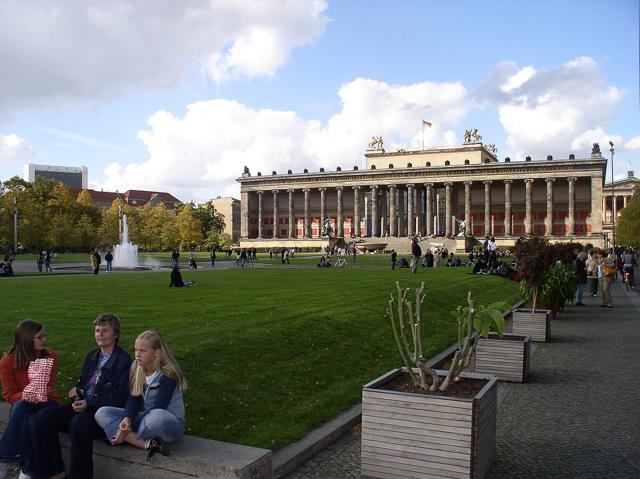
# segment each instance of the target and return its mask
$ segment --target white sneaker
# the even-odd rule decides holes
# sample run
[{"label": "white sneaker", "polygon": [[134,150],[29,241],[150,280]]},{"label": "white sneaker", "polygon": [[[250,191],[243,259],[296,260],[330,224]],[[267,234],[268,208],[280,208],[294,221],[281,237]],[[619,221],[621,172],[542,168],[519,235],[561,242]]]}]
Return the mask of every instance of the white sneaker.
[{"label": "white sneaker", "polygon": [[19,479],[33,479],[32,476],[31,476],[27,474],[21,470],[19,475],[18,478]]}]

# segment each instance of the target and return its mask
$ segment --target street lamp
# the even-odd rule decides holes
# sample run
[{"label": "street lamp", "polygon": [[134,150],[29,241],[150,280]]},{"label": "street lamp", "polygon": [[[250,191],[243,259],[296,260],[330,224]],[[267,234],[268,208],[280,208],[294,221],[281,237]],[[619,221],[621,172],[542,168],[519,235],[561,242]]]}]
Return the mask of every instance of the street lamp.
[{"label": "street lamp", "polygon": [[615,194],[614,171],[614,164],[613,160],[614,156],[614,143],[610,141],[609,143],[610,147],[611,159],[611,176],[612,186],[611,184],[612,192],[612,233],[613,249],[612,254],[615,255],[616,253],[616,234],[615,230],[616,216],[616,201]]},{"label": "street lamp", "polygon": [[17,205],[17,196],[14,196],[13,201],[14,199],[14,254],[17,254],[18,250],[17,231],[18,208]]}]

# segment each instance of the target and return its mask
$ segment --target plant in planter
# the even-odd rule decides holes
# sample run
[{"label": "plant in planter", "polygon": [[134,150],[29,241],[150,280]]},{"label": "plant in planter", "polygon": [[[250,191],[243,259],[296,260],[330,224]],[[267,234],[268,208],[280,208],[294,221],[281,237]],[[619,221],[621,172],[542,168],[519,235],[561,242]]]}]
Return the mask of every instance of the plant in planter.
[{"label": "plant in planter", "polygon": [[517,265],[517,278],[520,282],[521,290],[526,304],[530,306],[530,310],[524,309],[514,310],[512,318],[513,326],[512,330],[514,334],[529,336],[535,341],[548,341],[551,336],[551,310],[536,310],[540,288],[548,276],[555,261],[555,250],[545,237],[533,236],[528,238],[521,238],[516,242],[515,250]]},{"label": "plant in planter", "polygon": [[437,475],[462,475],[468,477],[484,477],[495,457],[496,379],[492,376],[462,372],[463,367],[468,364],[476,345],[478,332],[486,334],[493,328],[503,331],[504,322],[499,310],[504,305],[476,306],[469,293],[467,307],[459,308],[455,314],[458,324],[457,348],[448,371],[433,370],[424,356],[421,324],[422,304],[425,298],[424,283],[415,291],[415,304],[409,298],[409,289],[402,289],[396,282],[397,298],[392,296],[387,312],[392,325],[397,346],[406,367],[392,371],[364,386],[362,408],[362,477],[425,477]]}]

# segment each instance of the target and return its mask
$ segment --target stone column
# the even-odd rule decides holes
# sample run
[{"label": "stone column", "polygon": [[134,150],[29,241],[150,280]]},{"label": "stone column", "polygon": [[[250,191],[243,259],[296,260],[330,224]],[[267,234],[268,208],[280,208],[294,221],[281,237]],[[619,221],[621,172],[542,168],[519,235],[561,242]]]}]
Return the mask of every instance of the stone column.
[{"label": "stone column", "polygon": [[451,223],[452,219],[452,183],[450,182],[444,183],[445,187],[445,234],[449,236],[452,232],[452,227]]},{"label": "stone column", "polygon": [[484,226],[485,236],[489,235],[490,237],[493,233],[491,230],[491,187],[492,181],[488,180],[487,181],[483,181],[484,185]]},{"label": "stone column", "polygon": [[388,190],[389,214],[389,234],[392,238],[397,236],[397,229],[396,206],[396,185],[390,185]]},{"label": "stone column", "polygon": [[274,212],[273,225],[273,238],[279,238],[279,199],[278,190],[273,190],[273,208]]},{"label": "stone column", "polygon": [[388,200],[389,194],[388,189],[384,188],[381,191],[379,211],[380,221],[380,226],[381,236],[388,235],[388,225],[387,221],[388,213]]},{"label": "stone column", "polygon": [[371,236],[380,236],[378,208],[378,186],[370,186],[371,198]]},{"label": "stone column", "polygon": [[249,191],[242,191],[241,196],[241,239],[249,239],[249,199],[250,195]]},{"label": "stone column", "polygon": [[602,225],[603,221],[602,217],[603,213],[601,202],[603,179],[601,175],[591,177],[591,234],[602,234]]},{"label": "stone column", "polygon": [[288,200],[289,237],[294,239],[296,231],[296,226],[294,223],[294,205],[295,207],[294,198],[295,190],[289,188],[288,193],[289,193]]},{"label": "stone column", "polygon": [[465,215],[464,219],[465,223],[465,236],[472,236],[473,234],[471,226],[471,218],[472,202],[471,191],[472,181],[464,181],[465,191],[464,195],[465,207]]},{"label": "stone column", "polygon": [[258,238],[261,239],[263,238],[264,224],[264,219],[263,196],[263,191],[257,191],[258,197]]},{"label": "stone column", "polygon": [[607,207],[607,197],[603,195],[602,200],[601,210],[602,212],[602,220],[605,224],[607,221],[606,215]]},{"label": "stone column", "polygon": [[326,206],[326,188],[319,188],[320,194],[320,231],[323,228],[327,217]]},{"label": "stone column", "polygon": [[352,236],[357,237],[361,237],[360,224],[360,206],[359,204],[360,200],[359,196],[360,186],[353,186],[354,204],[353,208],[352,229]]},{"label": "stone column", "polygon": [[572,236],[575,235],[575,181],[577,180],[576,176],[567,178],[568,184],[568,235]]},{"label": "stone column", "polygon": [[416,197],[416,206],[414,214],[417,218],[417,228],[416,232],[420,232],[421,236],[426,234],[425,225],[425,216],[426,214],[424,206],[426,193],[423,188],[418,187],[414,190]]},{"label": "stone column", "polygon": [[311,238],[311,225],[310,202],[310,189],[306,188],[308,189],[304,189],[304,236],[307,238]]},{"label": "stone column", "polygon": [[343,187],[336,187],[337,193],[337,237],[344,237],[344,222],[343,199]]},{"label": "stone column", "polygon": [[425,217],[426,227],[426,234],[429,236],[434,234],[433,229],[433,183],[426,183],[426,213]]},{"label": "stone column", "polygon": [[397,187],[397,200],[396,204],[397,216],[397,237],[404,237],[405,224],[406,220],[405,218],[404,197],[404,189],[401,187]]},{"label": "stone column", "polygon": [[545,230],[545,235],[553,235],[553,182],[556,180],[553,178],[547,178],[546,181],[547,185],[546,192],[546,207]]},{"label": "stone column", "polygon": [[414,200],[414,184],[407,184],[407,198],[408,196],[407,205],[407,232],[408,236],[412,236],[416,233],[415,230],[415,225]]},{"label": "stone column", "polygon": [[532,223],[533,225],[532,216],[532,189],[533,179],[525,179],[525,234],[529,236],[532,232]]},{"label": "stone column", "polygon": [[504,220],[505,236],[512,236],[512,214],[511,207],[512,209],[511,201],[512,197],[511,190],[511,185],[513,180],[504,180],[505,188],[505,216]]}]

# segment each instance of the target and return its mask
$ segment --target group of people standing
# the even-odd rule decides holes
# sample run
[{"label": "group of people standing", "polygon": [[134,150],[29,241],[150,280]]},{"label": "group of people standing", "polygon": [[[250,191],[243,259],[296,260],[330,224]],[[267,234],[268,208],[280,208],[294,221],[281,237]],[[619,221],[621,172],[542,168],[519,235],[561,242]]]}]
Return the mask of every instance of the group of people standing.
[{"label": "group of people standing", "polygon": [[577,280],[577,292],[576,305],[580,306],[584,306],[583,299],[586,286],[589,285],[589,293],[591,297],[597,296],[599,287],[600,286],[602,297],[601,307],[613,308],[613,303],[610,290],[611,284],[615,279],[619,270],[629,275],[630,287],[635,288],[634,269],[637,265],[637,261],[631,250],[626,250],[619,261],[613,252],[607,253],[601,250],[593,250],[588,252],[581,252],[575,262],[575,268]]},{"label": "group of people standing", "polygon": [[37,268],[39,272],[43,272],[43,266],[45,272],[52,272],[51,261],[52,263],[52,258],[53,254],[50,249],[48,250],[44,250],[38,253],[36,262],[37,264]]},{"label": "group of people standing", "polygon": [[[120,333],[120,320],[115,314],[105,313],[93,320],[94,335],[97,346],[86,355],[78,382],[67,392],[68,401],[61,402],[55,390],[59,357],[56,352],[45,346],[46,336],[44,325],[36,321],[24,320],[17,327],[12,348],[0,362],[0,376],[3,397],[11,406],[8,424],[0,440],[0,462],[21,464],[20,478],[52,478],[89,479],[93,477],[93,438],[105,437],[112,445],[127,443],[146,450],[148,461],[154,453],[167,454],[167,443],[177,440],[185,430],[185,415],[183,392],[187,386],[183,373],[160,334],[152,330],[143,331],[135,340],[135,360],[119,345]],[[58,434],[62,431],[68,431],[71,442],[70,462],[67,469],[62,458]]]}]

